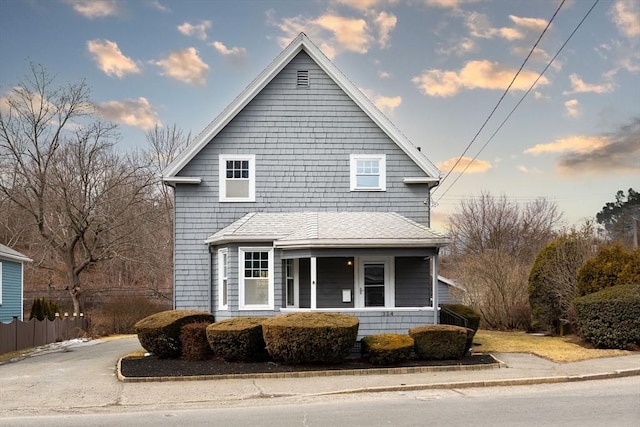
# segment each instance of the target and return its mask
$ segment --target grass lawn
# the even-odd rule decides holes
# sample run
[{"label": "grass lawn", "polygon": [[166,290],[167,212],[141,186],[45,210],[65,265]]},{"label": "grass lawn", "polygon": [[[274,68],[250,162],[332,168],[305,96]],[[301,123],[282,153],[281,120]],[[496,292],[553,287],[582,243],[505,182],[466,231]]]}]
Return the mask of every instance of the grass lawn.
[{"label": "grass lawn", "polygon": [[487,353],[530,353],[557,362],[573,362],[597,358],[636,354],[631,351],[596,349],[587,347],[575,336],[554,337],[533,335],[522,332],[507,332],[479,330],[474,339],[474,344],[473,351]]}]

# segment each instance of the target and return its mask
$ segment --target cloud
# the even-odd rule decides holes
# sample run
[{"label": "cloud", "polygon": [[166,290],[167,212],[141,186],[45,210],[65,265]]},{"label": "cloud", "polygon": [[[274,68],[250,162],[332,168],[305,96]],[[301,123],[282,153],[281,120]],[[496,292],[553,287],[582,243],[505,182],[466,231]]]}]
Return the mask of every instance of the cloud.
[{"label": "cloud", "polygon": [[77,13],[89,19],[99,18],[118,15],[120,12],[117,2],[114,0],[62,0],[66,3],[72,6]]},{"label": "cloud", "polygon": [[445,55],[452,55],[462,56],[474,51],[476,48],[476,42],[472,39],[465,37],[455,42],[448,47],[444,48],[439,48],[437,51],[438,54]]},{"label": "cloud", "polygon": [[[456,168],[452,171],[460,173],[467,168],[465,173],[483,173],[487,171],[493,167],[488,161],[469,158],[470,157],[462,157],[459,162],[455,167]],[[458,160],[458,157],[454,157],[439,163],[437,165],[438,168],[443,171],[450,171]]]},{"label": "cloud", "polygon": [[509,15],[510,20],[516,24],[517,26],[532,30],[538,32],[540,32],[546,28],[548,21],[544,20],[545,19],[536,18],[518,17],[514,15]]},{"label": "cloud", "polygon": [[206,40],[207,36],[206,31],[212,26],[212,22],[208,20],[203,20],[198,24],[193,24],[185,22],[177,27],[178,31],[183,34],[187,36],[194,36],[202,40]]},{"label": "cloud", "polygon": [[613,83],[609,82],[604,83],[599,85],[597,84],[589,84],[584,82],[578,75],[574,73],[569,76],[572,88],[572,90],[563,92],[563,94],[582,93],[594,93],[601,94],[608,93],[613,91],[614,87]]},{"label": "cloud", "polygon": [[382,12],[375,18],[375,22],[379,29],[379,36],[378,43],[381,48],[388,47],[390,38],[390,33],[395,27],[397,23],[397,16],[384,12]]},{"label": "cloud", "polygon": [[474,3],[479,0],[424,0],[425,4],[428,6],[442,8],[457,9],[463,4]]},{"label": "cloud", "polygon": [[[267,21],[272,25],[280,29],[285,34],[277,39],[282,48],[286,46],[301,32],[306,33],[330,60],[342,52],[353,52],[361,54],[367,53],[373,44],[377,43],[382,49],[389,45],[391,31],[395,28],[398,19],[393,15],[386,12],[367,12],[364,17],[351,17],[343,16],[331,11],[317,17],[295,16],[276,20],[274,11],[267,11]],[[349,2],[350,6],[359,2]]]},{"label": "cloud", "polygon": [[206,84],[206,77],[208,73],[209,67],[198,55],[198,51],[193,46],[185,49],[171,52],[167,57],[159,61],[153,63],[162,68],[163,73],[177,80],[190,84],[200,85],[202,86]]},{"label": "cloud", "polygon": [[523,165],[518,165],[517,168],[518,171],[525,174],[542,174],[543,172],[537,168],[529,168]]},{"label": "cloud", "polygon": [[573,117],[573,118],[578,117],[581,113],[581,112],[579,108],[579,101],[575,99],[567,100],[564,104],[567,111],[568,116]]},{"label": "cloud", "polygon": [[391,74],[389,72],[383,71],[379,71],[378,73],[378,77],[381,79],[387,79],[391,77]]},{"label": "cloud", "polygon": [[365,12],[372,10],[378,6],[389,5],[397,2],[399,0],[336,0],[337,4],[342,4],[353,8],[360,11]]},{"label": "cloud", "polygon": [[103,40],[95,39],[87,42],[87,48],[92,55],[99,68],[108,75],[114,75],[121,78],[128,74],[135,74],[141,71],[137,64],[130,58],[122,54],[116,43],[108,40]]},{"label": "cloud", "polygon": [[635,0],[617,0],[613,5],[610,12],[613,21],[617,26],[620,33],[629,38],[640,37],[640,4]]},{"label": "cloud", "polygon": [[162,124],[158,118],[156,113],[146,98],[142,97],[136,99],[130,99],[123,101],[111,101],[97,104],[98,112],[107,119],[139,128],[146,131],[155,127],[156,125],[161,126]]},{"label": "cloud", "polygon": [[528,154],[561,153],[556,162],[558,172],[568,175],[590,173],[604,173],[608,174],[623,173],[632,173],[636,175],[640,169],[640,117],[635,117],[627,124],[621,126],[614,132],[593,136],[573,136],[562,138],[547,144],[539,144],[524,151]]},{"label": "cloud", "polygon": [[383,96],[378,94],[372,90],[360,88],[360,89],[374,104],[378,109],[386,113],[390,113],[394,111],[397,107],[401,105],[402,101],[402,97],[400,96],[391,97]]},{"label": "cloud", "polygon": [[162,12],[169,12],[171,11],[169,8],[162,4],[157,0],[151,0],[150,2],[149,0],[149,5],[153,8]]},{"label": "cloud", "polygon": [[221,42],[219,41],[215,41],[209,44],[214,47],[219,53],[225,57],[227,57],[234,61],[239,61],[246,57],[246,49],[243,47],[234,47],[230,49]]},{"label": "cloud", "polygon": [[[412,81],[424,94],[439,97],[453,96],[463,89],[494,89],[505,90],[518,70],[485,60],[481,61],[468,61],[460,71],[449,71],[433,69],[424,71],[421,75],[413,77]],[[535,72],[523,69],[511,87],[511,90],[528,90],[539,75]],[[543,76],[538,80],[537,85],[545,85],[550,82]]]},{"label": "cloud", "polygon": [[465,24],[473,37],[488,39],[495,37],[500,37],[509,40],[521,39],[524,38],[524,34],[516,28],[502,27],[504,28],[496,28],[492,27],[486,15],[476,12],[472,12],[468,14]]}]

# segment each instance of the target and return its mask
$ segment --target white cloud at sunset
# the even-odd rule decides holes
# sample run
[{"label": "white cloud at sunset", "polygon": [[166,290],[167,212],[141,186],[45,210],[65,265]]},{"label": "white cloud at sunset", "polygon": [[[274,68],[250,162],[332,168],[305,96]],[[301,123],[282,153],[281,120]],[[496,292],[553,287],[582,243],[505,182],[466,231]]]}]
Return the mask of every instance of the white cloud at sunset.
[{"label": "white cloud at sunset", "polygon": [[201,40],[207,40],[207,30],[211,28],[212,22],[208,20],[201,20],[199,24],[194,24],[187,22],[185,22],[177,27],[178,31],[183,34],[187,36],[194,36]]},{"label": "white cloud at sunset", "polygon": [[131,59],[123,54],[116,43],[108,40],[103,40],[95,39],[87,42],[87,47],[99,69],[109,75],[114,75],[121,78],[128,74],[135,74],[141,71],[137,64]]},{"label": "white cloud at sunset", "polygon": [[[491,163],[487,161],[478,159],[474,160],[469,157],[462,157],[458,163],[455,167],[452,172],[462,173],[464,170],[466,174],[467,173],[483,173],[487,171],[492,168]],[[439,163],[436,166],[444,172],[450,172],[458,160],[458,157],[454,157]]]},{"label": "white cloud at sunset", "polygon": [[114,0],[62,0],[67,4],[71,5],[77,13],[89,19],[109,17],[118,15],[120,12],[118,3]]},{"label": "white cloud at sunset", "polygon": [[97,104],[97,109],[100,115],[112,121],[139,128],[145,131],[152,129],[157,125],[162,125],[156,113],[151,105],[146,98],[142,97],[136,99],[128,99],[124,101],[111,101]]},{"label": "white cloud at sunset", "polygon": [[203,86],[206,84],[206,78],[210,67],[199,57],[198,52],[195,48],[191,47],[184,49],[171,52],[167,57],[153,63],[158,66],[163,70],[163,74],[185,83]]},{"label": "white cloud at sunset", "polygon": [[[421,74],[412,78],[412,82],[418,87],[423,94],[438,97],[446,97],[455,95],[464,89],[482,89],[505,90],[518,70],[487,60],[480,61],[468,61],[460,71],[442,70],[434,69],[425,71]],[[529,89],[539,74],[529,70],[523,69],[511,87],[511,90],[517,90],[524,91]],[[538,87],[550,83],[543,75],[537,83]]]}]

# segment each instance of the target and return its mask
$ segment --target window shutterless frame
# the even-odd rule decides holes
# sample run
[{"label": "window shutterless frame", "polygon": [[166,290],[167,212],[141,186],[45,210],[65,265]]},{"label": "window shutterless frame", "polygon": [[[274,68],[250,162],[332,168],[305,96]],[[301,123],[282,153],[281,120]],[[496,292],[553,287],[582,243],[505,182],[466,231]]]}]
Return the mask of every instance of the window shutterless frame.
[{"label": "window shutterless frame", "polygon": [[219,154],[219,201],[224,202],[255,202],[255,155],[251,154]]},{"label": "window shutterless frame", "polygon": [[350,191],[386,191],[386,154],[350,154]]},{"label": "window shutterless frame", "polygon": [[266,247],[240,247],[238,250],[239,304],[239,310],[274,310],[274,282],[273,249]]}]

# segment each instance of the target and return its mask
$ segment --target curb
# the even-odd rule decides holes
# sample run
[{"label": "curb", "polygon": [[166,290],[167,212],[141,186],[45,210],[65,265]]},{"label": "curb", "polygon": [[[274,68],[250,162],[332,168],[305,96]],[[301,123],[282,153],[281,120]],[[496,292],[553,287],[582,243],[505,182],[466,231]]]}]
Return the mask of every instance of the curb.
[{"label": "curb", "polygon": [[611,379],[635,376],[640,376],[640,368],[632,368],[634,369],[618,370],[607,373],[588,374],[582,375],[564,376],[523,378],[480,381],[422,384],[399,386],[387,386],[353,389],[330,392],[319,393],[314,395],[336,395],[345,394],[368,393],[427,390],[446,389],[489,387],[549,384],[576,382],[581,382],[595,380]]},{"label": "curb", "polygon": [[376,368],[345,370],[337,370],[311,371],[244,374],[204,375],[192,376],[139,377],[127,377],[122,374],[121,369],[121,362],[123,358],[119,358],[116,365],[116,375],[118,380],[125,383],[142,382],[196,381],[215,380],[244,379],[297,378],[327,377],[336,376],[355,376],[378,375],[410,374],[419,373],[457,371],[473,371],[506,368],[506,364],[498,359],[492,356],[497,363],[478,365],[436,366],[426,366],[387,368]]}]

